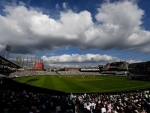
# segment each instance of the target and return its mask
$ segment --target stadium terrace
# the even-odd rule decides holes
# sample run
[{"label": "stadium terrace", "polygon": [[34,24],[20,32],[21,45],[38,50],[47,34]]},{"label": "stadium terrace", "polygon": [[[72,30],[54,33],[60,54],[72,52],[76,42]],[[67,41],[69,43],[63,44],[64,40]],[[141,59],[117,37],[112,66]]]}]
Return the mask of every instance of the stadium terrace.
[{"label": "stadium terrace", "polygon": [[1,62],[0,67],[0,84],[0,102],[1,106],[0,108],[0,112],[17,113],[17,112],[22,113],[150,113],[150,82],[149,67],[150,62],[132,63],[132,64],[122,61],[109,63],[103,66],[87,67],[79,68],[75,68],[47,69],[49,70],[44,69],[44,64],[41,60],[36,61],[35,64],[30,65],[27,63],[20,63],[17,58],[18,62],[14,63],[2,57],[0,57]]}]

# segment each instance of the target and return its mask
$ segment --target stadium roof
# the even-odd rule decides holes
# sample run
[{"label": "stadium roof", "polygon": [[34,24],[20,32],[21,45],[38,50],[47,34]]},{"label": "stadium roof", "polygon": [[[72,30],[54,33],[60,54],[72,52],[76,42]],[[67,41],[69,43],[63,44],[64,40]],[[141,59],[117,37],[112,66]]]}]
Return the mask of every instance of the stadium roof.
[{"label": "stadium roof", "polygon": [[10,78],[8,76],[0,74],[0,79],[6,78]]},{"label": "stadium roof", "polygon": [[1,56],[0,57],[0,65],[9,66],[7,67],[16,68],[22,68],[20,66],[8,60]]}]

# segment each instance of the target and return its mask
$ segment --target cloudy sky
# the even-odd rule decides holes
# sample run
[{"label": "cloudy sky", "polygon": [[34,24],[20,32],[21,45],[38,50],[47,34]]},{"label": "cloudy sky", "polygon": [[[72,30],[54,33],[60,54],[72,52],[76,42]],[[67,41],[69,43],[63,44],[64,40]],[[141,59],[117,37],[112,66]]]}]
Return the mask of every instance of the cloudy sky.
[{"label": "cloudy sky", "polygon": [[131,62],[146,61],[150,60],[150,6],[150,0],[0,0],[0,53],[3,57],[6,54],[3,48],[6,43],[12,47],[12,48],[7,57],[10,58],[18,56],[36,57],[43,58],[47,66],[63,66],[96,65],[100,64],[104,64],[110,62],[123,60]]}]

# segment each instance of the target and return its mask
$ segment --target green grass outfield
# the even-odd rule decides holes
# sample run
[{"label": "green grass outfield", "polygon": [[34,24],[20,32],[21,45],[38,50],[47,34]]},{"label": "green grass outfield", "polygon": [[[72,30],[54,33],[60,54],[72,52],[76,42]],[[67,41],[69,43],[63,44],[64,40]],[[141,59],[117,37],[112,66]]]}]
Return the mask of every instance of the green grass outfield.
[{"label": "green grass outfield", "polygon": [[32,76],[26,77],[14,78],[14,80],[19,82],[35,86],[55,90],[62,91],[68,93],[82,93],[103,92],[113,92],[128,91],[141,89],[150,88],[150,81],[146,81],[132,80],[127,77],[109,76],[87,76],[87,75],[83,77],[81,76],[72,76],[70,77],[62,75],[60,79],[60,76],[56,75],[57,76]]}]

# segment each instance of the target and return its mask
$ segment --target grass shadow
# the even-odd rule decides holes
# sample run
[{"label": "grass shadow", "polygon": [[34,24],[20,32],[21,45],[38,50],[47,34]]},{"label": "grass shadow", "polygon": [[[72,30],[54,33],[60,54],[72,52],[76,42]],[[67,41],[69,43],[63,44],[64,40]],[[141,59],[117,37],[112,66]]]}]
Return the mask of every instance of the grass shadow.
[{"label": "grass shadow", "polygon": [[25,82],[25,84],[32,82],[39,80],[40,79],[34,78],[32,79],[30,79]]}]

